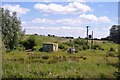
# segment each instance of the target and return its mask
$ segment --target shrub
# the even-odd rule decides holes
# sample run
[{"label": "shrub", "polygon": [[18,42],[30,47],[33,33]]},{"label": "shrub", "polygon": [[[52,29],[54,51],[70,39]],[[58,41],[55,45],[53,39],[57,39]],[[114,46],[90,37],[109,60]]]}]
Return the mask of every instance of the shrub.
[{"label": "shrub", "polygon": [[59,49],[64,49],[66,47],[62,44],[59,44],[58,48],[59,46]]},{"label": "shrub", "polygon": [[85,40],[81,39],[77,38],[79,39],[74,39],[73,43],[75,44],[82,45],[86,45],[87,43]]},{"label": "shrub", "polygon": [[76,53],[78,53],[80,51],[76,49],[75,52]]},{"label": "shrub", "polygon": [[92,46],[92,49],[97,50],[104,50],[104,49],[100,47],[102,46],[100,46],[96,44]]},{"label": "shrub", "polygon": [[20,44],[17,48],[17,50],[22,51],[26,50],[25,49],[25,47]]},{"label": "shrub", "polygon": [[36,44],[35,40],[36,40],[34,35],[31,35],[27,40],[19,42],[26,48],[24,49],[33,49],[33,48]]},{"label": "shrub", "polygon": [[83,46],[83,50],[86,50],[87,49],[86,46]]},{"label": "shrub", "polygon": [[89,49],[89,46],[85,45],[82,46],[83,50]]},{"label": "shrub", "polygon": [[115,49],[114,48],[110,48],[109,51],[113,51],[114,53]]},{"label": "shrub", "polygon": [[43,48],[42,47],[38,50],[42,52]]},{"label": "shrub", "polygon": [[100,49],[104,51],[104,49],[102,48]]},{"label": "shrub", "polygon": [[43,58],[41,59],[48,59],[50,57],[46,55],[45,55],[41,57]]},{"label": "shrub", "polygon": [[99,78],[103,80],[106,80],[107,78],[107,76],[105,74],[101,73],[100,72]]},{"label": "shrub", "polygon": [[83,56],[83,60],[86,60],[88,58],[84,57]]},{"label": "shrub", "polygon": [[40,47],[41,46],[34,46],[32,50],[39,51]]},{"label": "shrub", "polygon": [[115,57],[115,56],[114,52],[109,52],[107,56]]},{"label": "shrub", "polygon": [[106,42],[104,40],[102,43],[106,44]]}]

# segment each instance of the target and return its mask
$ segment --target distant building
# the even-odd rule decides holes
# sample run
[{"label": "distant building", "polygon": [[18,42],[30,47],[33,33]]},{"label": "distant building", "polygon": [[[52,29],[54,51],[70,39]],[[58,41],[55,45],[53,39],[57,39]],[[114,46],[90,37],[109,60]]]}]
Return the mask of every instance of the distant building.
[{"label": "distant building", "polygon": [[44,43],[43,46],[42,50],[46,52],[57,51],[58,51],[58,44],[56,43]]},{"label": "distant building", "polygon": [[75,53],[75,48],[70,48],[66,51],[69,53]]}]

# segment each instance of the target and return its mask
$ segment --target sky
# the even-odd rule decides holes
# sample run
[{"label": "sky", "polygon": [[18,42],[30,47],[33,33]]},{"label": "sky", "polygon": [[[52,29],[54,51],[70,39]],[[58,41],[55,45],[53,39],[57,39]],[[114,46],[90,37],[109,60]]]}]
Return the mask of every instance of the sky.
[{"label": "sky", "polygon": [[[59,1],[54,2],[50,1],[51,2],[46,2],[49,0],[46,0],[41,2],[40,1],[22,2],[10,2],[6,1],[2,2],[2,7],[5,9],[9,9],[11,13],[12,12],[15,11],[17,12],[17,15],[20,19],[22,24],[21,24],[23,31],[24,29],[26,30],[26,34],[34,34],[36,33],[40,35],[45,35],[52,34],[58,36],[62,36],[83,37],[83,38],[86,37],[86,26],[90,26],[89,29],[89,34],[91,34],[93,30],[94,34],[94,38],[101,38],[105,37],[109,35],[109,29],[110,29],[112,25],[117,25],[118,23],[118,2],[88,2],[84,0],[84,1],[80,2],[77,0],[72,1],[57,2]],[[116,1],[118,0],[114,0]]]}]

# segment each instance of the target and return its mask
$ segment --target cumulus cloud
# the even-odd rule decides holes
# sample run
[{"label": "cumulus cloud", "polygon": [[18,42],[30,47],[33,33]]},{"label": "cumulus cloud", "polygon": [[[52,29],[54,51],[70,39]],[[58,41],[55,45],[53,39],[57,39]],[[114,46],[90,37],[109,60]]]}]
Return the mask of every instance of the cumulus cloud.
[{"label": "cumulus cloud", "polygon": [[40,11],[45,12],[52,13],[55,14],[53,13],[58,14],[56,13],[61,14],[67,14],[67,13],[71,14],[75,13],[78,14],[85,13],[89,11],[92,11],[91,7],[88,6],[82,3],[78,2],[71,2],[73,3],[69,3],[69,4],[64,6],[62,5],[52,3],[50,4],[42,4],[38,3],[34,5],[34,8]]},{"label": "cumulus cloud", "polygon": [[10,12],[12,12],[16,11],[18,15],[19,14],[25,14],[30,11],[29,9],[25,8],[23,8],[19,5],[14,5],[6,4],[2,6],[2,8],[10,10]]},{"label": "cumulus cloud", "polygon": [[33,19],[32,22],[33,23],[46,24],[46,23],[49,24],[61,24],[75,26],[81,24],[81,20],[79,19],[66,18],[62,19],[53,19],[55,20],[51,19],[39,18],[35,18],[37,19]]},{"label": "cumulus cloud", "polygon": [[95,15],[91,14],[85,15],[87,14],[83,14],[79,16],[81,19],[89,21],[98,21],[98,19]]},{"label": "cumulus cloud", "polygon": [[108,23],[112,21],[108,18],[109,17],[104,16],[97,19],[102,22],[107,22]]},{"label": "cumulus cloud", "polygon": [[83,14],[78,17],[76,18],[69,18],[55,19],[49,19],[41,18],[37,18],[32,20],[33,23],[44,23],[47,24],[45,23],[54,24],[62,24],[72,26],[79,26],[85,23],[92,23],[90,22],[95,23],[110,23],[111,21],[108,17],[104,16],[98,17],[92,14]]},{"label": "cumulus cloud", "polygon": [[112,21],[106,16],[104,16],[98,17],[92,14],[83,14],[79,16],[82,20],[87,21],[102,22],[103,24],[103,22],[106,23],[110,23]]}]

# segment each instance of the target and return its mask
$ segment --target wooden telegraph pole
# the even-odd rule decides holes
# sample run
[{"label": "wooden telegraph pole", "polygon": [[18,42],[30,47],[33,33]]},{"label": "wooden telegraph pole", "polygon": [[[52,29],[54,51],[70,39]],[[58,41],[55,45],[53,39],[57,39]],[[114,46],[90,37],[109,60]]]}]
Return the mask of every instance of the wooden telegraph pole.
[{"label": "wooden telegraph pole", "polygon": [[93,42],[93,30],[92,33],[92,37],[91,44],[91,48],[92,50]]}]

